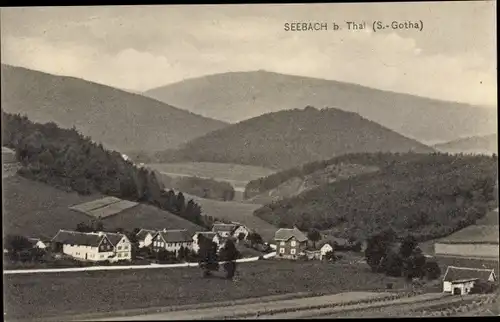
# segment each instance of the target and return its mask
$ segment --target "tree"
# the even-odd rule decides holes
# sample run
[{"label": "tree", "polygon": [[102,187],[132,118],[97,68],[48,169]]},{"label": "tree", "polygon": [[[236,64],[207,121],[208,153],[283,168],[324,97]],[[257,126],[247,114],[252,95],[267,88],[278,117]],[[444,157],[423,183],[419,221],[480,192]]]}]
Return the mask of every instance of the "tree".
[{"label": "tree", "polygon": [[391,247],[396,237],[395,232],[391,229],[389,229],[372,236],[367,240],[367,247],[365,251],[365,257],[368,264],[371,268],[373,272],[379,271],[382,261],[388,254]]},{"label": "tree", "polygon": [[9,235],[5,238],[4,245],[6,246],[4,246],[12,257],[10,258],[18,258],[18,255],[23,251],[25,251],[30,249],[34,246],[32,244],[26,237],[18,235]]},{"label": "tree", "polygon": [[177,193],[176,208],[177,209],[179,214],[183,215],[186,207],[185,199],[184,196],[182,192]]},{"label": "tree", "polygon": [[219,269],[219,265],[217,261],[217,245],[210,239],[200,234],[198,238],[199,248],[198,254],[200,259],[199,264],[203,271],[203,276],[207,277],[211,275],[211,271],[216,271]]},{"label": "tree", "polygon": [[313,229],[309,231],[307,236],[309,240],[311,240],[313,243],[313,248],[316,249],[316,242],[320,240],[321,240],[321,235],[319,231],[315,229]]},{"label": "tree", "polygon": [[414,236],[410,235],[406,236],[408,237],[405,237],[401,244],[399,254],[400,252],[401,257],[404,259],[408,258],[413,252],[415,248],[418,244]]},{"label": "tree", "polygon": [[424,266],[423,269],[425,273],[426,278],[429,280],[434,280],[440,277],[441,275],[441,270],[437,262],[433,261],[427,261]]},{"label": "tree", "polygon": [[236,271],[236,264],[235,260],[239,258],[240,254],[236,247],[234,243],[231,239],[228,239],[223,247],[220,252],[220,258],[221,260],[226,262],[223,267],[226,272],[226,277],[231,280],[234,276]]},{"label": "tree", "polygon": [[250,242],[252,247],[256,244],[261,244],[263,241],[262,237],[256,232],[250,232],[247,237],[247,238]]}]

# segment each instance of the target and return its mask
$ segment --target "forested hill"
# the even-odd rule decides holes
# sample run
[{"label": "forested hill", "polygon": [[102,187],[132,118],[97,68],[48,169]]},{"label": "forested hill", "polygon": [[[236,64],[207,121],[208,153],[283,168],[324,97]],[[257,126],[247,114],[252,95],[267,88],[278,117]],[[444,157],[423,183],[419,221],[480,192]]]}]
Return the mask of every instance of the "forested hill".
[{"label": "forested hill", "polygon": [[396,93],[339,81],[283,74],[261,70],[244,72],[231,72],[204,76],[190,79],[149,90],[143,94],[201,115],[233,123],[238,122],[267,113],[287,109],[302,108],[308,104],[320,108],[327,106],[358,113],[364,117],[401,134],[425,143],[453,140],[460,137],[482,134],[497,131],[497,112],[495,108],[483,108],[462,103],[442,101],[401,93]]},{"label": "forested hill", "polygon": [[177,150],[157,154],[156,162],[171,162],[190,161],[230,163],[259,166],[277,169],[284,169],[310,162],[329,158],[339,155],[358,152],[404,152],[411,151],[427,153],[435,150],[414,140],[410,139],[356,114],[336,109],[318,109],[309,106],[303,109],[288,110],[267,114],[226,127],[190,141]]},{"label": "forested hill", "polygon": [[323,186],[291,198],[282,200],[257,209],[254,214],[260,218],[281,227],[291,227],[295,225],[306,231],[312,228],[323,229],[333,229],[335,233],[347,237],[362,239],[387,228],[392,228],[400,237],[410,232],[421,240],[426,240],[445,236],[474,222],[496,206],[495,184],[498,176],[498,158],[494,156],[451,155],[434,153],[411,160],[396,161],[377,172],[358,176]]},{"label": "forested hill", "polygon": [[153,99],[114,88],[72,77],[58,76],[24,68],[11,66],[2,64],[1,75],[1,96],[2,108],[5,112],[25,114],[34,122],[53,122],[64,128],[75,128],[84,135],[89,136],[95,141],[101,143],[107,148],[124,152],[140,150],[145,151],[156,151],[176,147],[189,140],[225,126],[224,122],[203,117],[171,106]]},{"label": "forested hill", "polygon": [[73,129],[62,129],[53,123],[42,124],[31,122],[26,116],[14,115],[6,113],[2,110],[2,145],[15,150],[17,160],[22,164],[17,173],[26,178],[43,182],[57,188],[78,192],[83,195],[95,192],[128,200],[151,204],[197,224],[209,226],[208,218],[201,216],[201,208],[191,200],[185,200],[181,192],[175,195],[173,191],[165,192],[163,186],[157,179],[154,173],[142,168],[138,168],[132,163],[123,159],[120,153],[107,150]]}]

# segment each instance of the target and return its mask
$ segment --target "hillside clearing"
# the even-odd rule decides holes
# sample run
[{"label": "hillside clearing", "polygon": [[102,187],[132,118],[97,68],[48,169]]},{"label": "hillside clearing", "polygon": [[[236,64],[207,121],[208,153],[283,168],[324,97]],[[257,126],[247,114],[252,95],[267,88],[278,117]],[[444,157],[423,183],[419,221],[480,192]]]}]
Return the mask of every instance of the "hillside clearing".
[{"label": "hillside clearing", "polygon": [[204,214],[218,218],[241,223],[252,229],[256,230],[261,235],[265,241],[270,241],[274,236],[274,234],[277,229],[276,227],[253,215],[253,212],[261,206],[257,204],[248,204],[229,201],[219,201],[206,199],[184,193],[186,200],[193,199],[194,202],[201,206],[202,214]]},{"label": "hillside clearing", "polygon": [[[67,192],[49,186],[43,183],[26,179],[17,175],[3,180],[3,195],[4,205],[3,214],[4,234],[19,234],[32,237],[53,237],[59,229],[75,229],[78,223],[83,222],[87,223],[93,218],[82,213],[69,209],[69,207],[102,198],[102,195],[83,196],[73,192]],[[152,229],[163,228],[197,230],[202,230],[202,228],[170,213],[148,205],[140,204],[135,207],[126,210],[117,215],[102,220],[106,230],[121,228],[129,230],[136,228],[143,228]]]},{"label": "hillside clearing", "polygon": [[5,308],[8,318],[28,318],[115,311],[131,309],[231,300],[279,294],[313,291],[319,293],[330,294],[350,290],[368,291],[374,289],[385,288],[386,283],[390,281],[395,284],[394,288],[401,288],[404,282],[400,279],[389,278],[379,274],[372,274],[366,266],[352,266],[323,263],[315,261],[307,262],[274,261],[270,260],[238,265],[236,281],[215,277],[207,279],[202,278],[201,270],[197,268],[166,269],[134,271],[116,271],[33,275],[28,279],[24,276],[4,276]]}]

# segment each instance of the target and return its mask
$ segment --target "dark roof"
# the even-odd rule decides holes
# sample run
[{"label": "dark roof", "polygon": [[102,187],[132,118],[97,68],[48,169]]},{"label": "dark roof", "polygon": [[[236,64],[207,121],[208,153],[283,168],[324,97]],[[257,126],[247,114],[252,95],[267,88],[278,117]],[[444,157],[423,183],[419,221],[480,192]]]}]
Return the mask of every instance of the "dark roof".
[{"label": "dark roof", "polygon": [[215,232],[196,232],[196,234],[203,235],[205,237],[212,239],[217,235],[219,235]]},{"label": "dark roof", "polygon": [[458,231],[450,235],[439,240],[438,243],[453,244],[467,244],[471,243],[478,244],[499,244],[499,229],[498,225],[472,225]]},{"label": "dark roof", "polygon": [[164,231],[160,231],[159,234],[163,239],[164,241],[168,243],[183,242],[189,242],[193,241],[191,236],[187,230],[166,230]]},{"label": "dark roof", "polygon": [[227,232],[232,232],[238,228],[238,226],[234,224],[214,224],[212,229],[216,232],[222,231]]},{"label": "dark roof", "polygon": [[104,237],[104,235],[100,235],[95,233],[87,233],[72,231],[60,230],[52,240],[54,242],[58,242],[63,244],[80,245],[90,246],[94,247],[98,246]]},{"label": "dark roof", "polygon": [[495,271],[492,269],[484,269],[470,268],[462,267],[448,266],[444,276],[443,281],[451,282],[461,280],[473,280],[475,279],[488,280],[490,276]]},{"label": "dark roof", "polygon": [[116,244],[120,242],[120,241],[125,235],[117,233],[107,233],[107,232],[105,233],[112,245],[116,246]]},{"label": "dark roof", "polygon": [[141,229],[136,235],[138,239],[143,240],[141,239],[145,239],[145,238],[149,232],[154,238],[154,235],[158,232],[155,230]]},{"label": "dark roof", "polygon": [[299,230],[295,227],[292,229],[286,228],[282,228],[277,231],[276,231],[274,239],[277,240],[283,241],[287,241],[293,237],[300,242],[303,242],[308,240],[308,238]]}]

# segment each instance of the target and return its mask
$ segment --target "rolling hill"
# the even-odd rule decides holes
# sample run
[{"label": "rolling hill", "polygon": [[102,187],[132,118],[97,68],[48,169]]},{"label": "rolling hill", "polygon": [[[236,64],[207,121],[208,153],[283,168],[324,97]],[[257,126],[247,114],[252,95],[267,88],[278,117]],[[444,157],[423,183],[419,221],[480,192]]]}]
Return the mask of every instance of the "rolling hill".
[{"label": "rolling hill", "polygon": [[79,132],[103,144],[107,148],[124,152],[133,151],[156,151],[175,147],[189,140],[225,126],[224,122],[210,119],[179,109],[153,99],[114,88],[71,77],[58,76],[32,70],[2,64],[1,81],[1,97],[2,109],[10,113],[26,114],[31,120],[42,123],[53,122],[64,128],[76,127]]},{"label": "rolling hill", "polygon": [[266,113],[287,109],[301,108],[310,105],[320,108],[327,106],[358,113],[362,116],[404,135],[429,144],[453,140],[464,136],[482,135],[496,131],[497,125],[497,113],[495,108],[483,108],[459,103],[442,101],[365,87],[359,85],[329,80],[280,74],[261,70],[250,72],[234,72],[210,75],[186,80],[146,91],[146,95],[201,115],[229,122],[237,122]]},{"label": "rolling hill", "polygon": [[454,140],[450,142],[439,144],[434,145],[434,148],[439,151],[451,153],[464,153],[485,154],[489,154],[498,153],[498,139],[497,134],[489,134],[491,135],[469,137],[460,139]]},{"label": "rolling hill", "polygon": [[473,224],[485,215],[488,210],[494,208],[496,203],[495,185],[498,172],[498,159],[487,156],[452,155],[435,153],[423,156],[407,161],[394,162],[378,171],[359,175],[322,186],[259,208],[253,214],[274,225],[282,227],[291,227],[295,225],[304,230],[314,228],[333,231],[343,237],[365,238],[376,232],[390,227],[400,236],[410,233],[422,241],[447,236],[453,232]]},{"label": "rolling hill", "polygon": [[[3,221],[3,234],[18,234],[31,237],[53,237],[59,229],[75,229],[78,223],[83,222],[88,223],[92,218],[82,213],[70,210],[69,207],[102,198],[102,195],[95,194],[84,196],[80,195],[75,192],[68,192],[54,188],[46,184],[21,177],[18,175],[3,179],[3,209],[2,213]],[[204,229],[175,215],[152,206],[142,204],[110,217],[102,219],[105,230],[121,228],[131,231],[135,228],[158,229],[164,228],[173,229],[187,229],[191,231],[199,231]]]},{"label": "rolling hill", "polygon": [[230,163],[258,166],[274,169],[285,169],[309,162],[331,158],[337,155],[359,152],[406,152],[410,150],[417,152],[433,152],[434,150],[414,140],[405,137],[378,124],[353,113],[331,108],[319,110],[312,107],[307,107],[303,109],[288,110],[265,114],[224,128],[195,139],[187,143],[179,149],[156,154],[160,162],[179,162],[188,161]]}]

